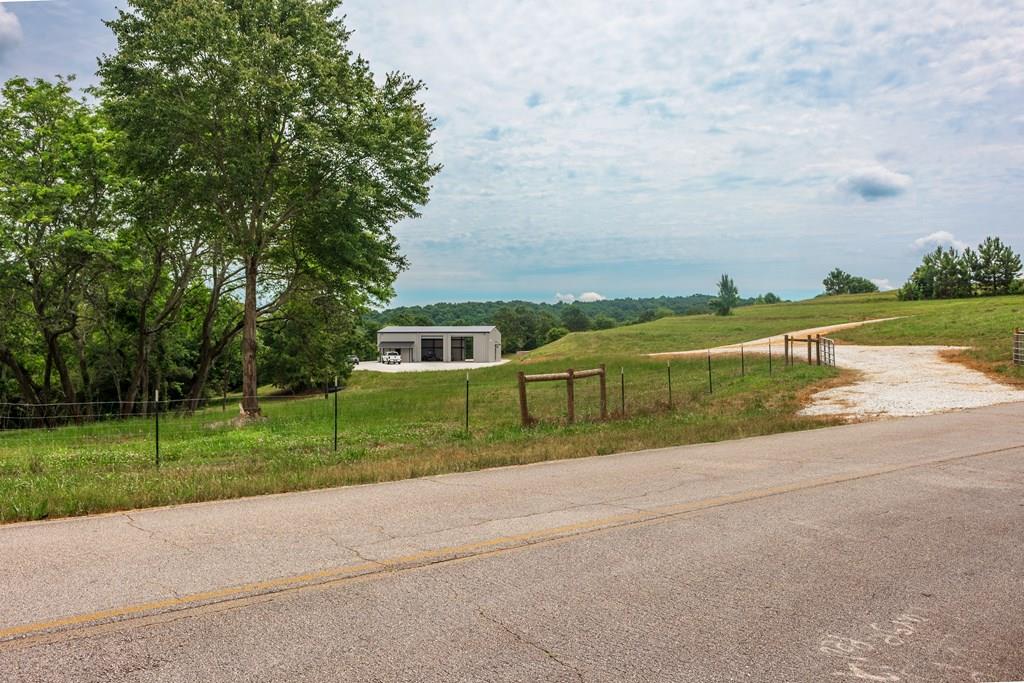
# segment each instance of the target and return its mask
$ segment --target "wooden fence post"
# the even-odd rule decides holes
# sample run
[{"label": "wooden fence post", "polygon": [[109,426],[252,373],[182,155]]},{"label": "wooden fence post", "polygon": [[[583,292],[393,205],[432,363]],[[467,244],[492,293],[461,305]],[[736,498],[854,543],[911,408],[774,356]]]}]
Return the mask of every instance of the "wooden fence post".
[{"label": "wooden fence post", "polygon": [[527,395],[526,388],[525,373],[521,371],[518,374],[519,398],[521,417],[521,422],[523,427],[529,426],[530,420],[527,404]]},{"label": "wooden fence post", "polygon": [[784,335],[784,366],[790,365],[790,347],[789,334]]},{"label": "wooden fence post", "polygon": [[568,421],[571,425],[575,421],[574,398],[574,370],[570,367],[567,372],[568,376],[567,380],[567,409]]},{"label": "wooden fence post", "polygon": [[817,333],[816,338],[816,365],[821,366],[821,335]]},{"label": "wooden fence post", "polygon": [[600,384],[600,412],[602,421],[607,419],[607,402],[606,379],[606,369],[605,364],[601,364],[600,367],[601,372],[599,376]]},{"label": "wooden fence post", "polygon": [[808,365],[812,365],[812,341],[809,334],[806,339],[807,347],[807,361]]}]

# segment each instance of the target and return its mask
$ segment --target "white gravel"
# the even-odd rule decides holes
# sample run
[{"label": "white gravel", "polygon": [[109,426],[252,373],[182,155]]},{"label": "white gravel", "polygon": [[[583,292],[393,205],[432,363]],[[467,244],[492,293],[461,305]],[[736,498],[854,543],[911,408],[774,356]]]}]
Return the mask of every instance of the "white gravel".
[{"label": "white gravel", "polygon": [[838,367],[859,370],[862,376],[855,383],[826,390],[813,395],[810,404],[800,412],[805,415],[838,415],[854,420],[876,417],[912,416],[1019,401],[1024,401],[1024,392],[995,382],[982,373],[955,362],[945,360],[939,355],[945,351],[956,351],[963,347],[933,346],[874,346],[836,345],[836,359]]},{"label": "white gravel", "polygon": [[377,361],[362,361],[352,369],[355,371],[370,371],[386,373],[397,373],[451,371],[466,371],[498,366],[508,362],[507,358],[497,362],[409,362],[398,364],[384,364]]}]

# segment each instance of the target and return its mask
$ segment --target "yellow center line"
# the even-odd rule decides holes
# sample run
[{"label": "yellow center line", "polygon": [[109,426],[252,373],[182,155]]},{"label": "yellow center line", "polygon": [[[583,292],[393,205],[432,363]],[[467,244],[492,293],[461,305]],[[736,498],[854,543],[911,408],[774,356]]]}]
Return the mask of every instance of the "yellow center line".
[{"label": "yellow center line", "polygon": [[243,584],[177,597],[167,598],[0,629],[0,642],[17,638],[20,644],[31,638],[28,634],[42,635],[52,630],[85,626],[111,620],[137,617],[161,610],[183,610],[217,602],[235,600],[327,583],[334,583],[476,556],[486,555],[595,531],[672,518],[703,510],[918,468],[1002,453],[1022,448],[1024,444],[972,454],[916,462],[756,489],[640,511],[619,514],[516,534],[504,535],[484,540],[405,555]]}]

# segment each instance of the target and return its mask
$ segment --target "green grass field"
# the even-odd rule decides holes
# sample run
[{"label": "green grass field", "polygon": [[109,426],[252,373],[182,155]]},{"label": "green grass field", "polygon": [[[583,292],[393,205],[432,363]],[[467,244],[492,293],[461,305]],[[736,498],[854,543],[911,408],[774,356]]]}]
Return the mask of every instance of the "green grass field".
[{"label": "green grass field", "polygon": [[742,307],[726,318],[705,315],[664,318],[651,323],[596,332],[573,333],[528,355],[532,361],[562,359],[605,353],[620,355],[675,351],[737,343],[804,328],[899,316],[904,318],[838,332],[830,336],[842,341],[870,345],[936,344],[970,346],[964,357],[1009,382],[1024,381],[1024,372],[1010,363],[1011,332],[1014,327],[1024,327],[1024,296],[993,297],[939,301],[900,302],[892,293],[821,298],[793,303]]},{"label": "green grass field", "polygon": [[[1012,382],[1024,379],[1009,363],[1009,330],[1024,323],[1024,297],[917,303],[900,303],[886,294],[742,308],[731,317],[689,316],[600,332],[574,334],[505,365],[471,372],[470,433],[464,432],[465,373],[457,372],[402,374],[355,373],[339,397],[339,449],[333,450],[333,398],[265,398],[266,421],[240,428],[229,425],[238,405],[214,406],[189,417],[165,414],[161,422],[161,468],[154,465],[154,425],[151,417],[42,430],[0,431],[0,521],[6,522],[368,482],[723,439],[815,427],[831,422],[799,417],[796,413],[808,392],[841,379],[835,369],[801,366],[781,368],[777,362],[770,376],[765,356],[750,356],[743,377],[738,357],[715,358],[713,395],[708,392],[705,359],[673,360],[673,403],[669,407],[666,362],[644,358],[641,353],[680,350],[736,342],[800,328],[871,318],[904,315],[905,319],[842,332],[841,339],[868,344],[935,343],[973,345],[972,362]],[[619,368],[626,378],[626,414],[598,421],[597,379],[581,380],[576,385],[578,424],[566,426],[564,383],[530,384],[530,408],[541,423],[531,429],[520,428],[515,374],[593,367],[604,362],[609,370],[609,408],[620,412]]]}]

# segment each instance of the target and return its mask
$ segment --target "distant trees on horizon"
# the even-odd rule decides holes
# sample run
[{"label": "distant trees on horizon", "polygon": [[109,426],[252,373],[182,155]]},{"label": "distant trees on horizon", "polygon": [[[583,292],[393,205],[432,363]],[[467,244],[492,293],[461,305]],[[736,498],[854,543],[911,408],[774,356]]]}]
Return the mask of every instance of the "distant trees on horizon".
[{"label": "distant trees on horizon", "polygon": [[939,247],[923,256],[922,262],[899,290],[898,297],[903,300],[940,299],[1024,293],[1024,287],[1019,279],[1022,269],[1021,257],[997,237],[986,237],[975,251],[969,247],[960,252],[953,247]]},{"label": "distant trees on horizon", "polygon": [[832,295],[866,293],[879,292],[878,286],[867,278],[852,275],[838,268],[834,268],[823,280],[826,295]]}]

